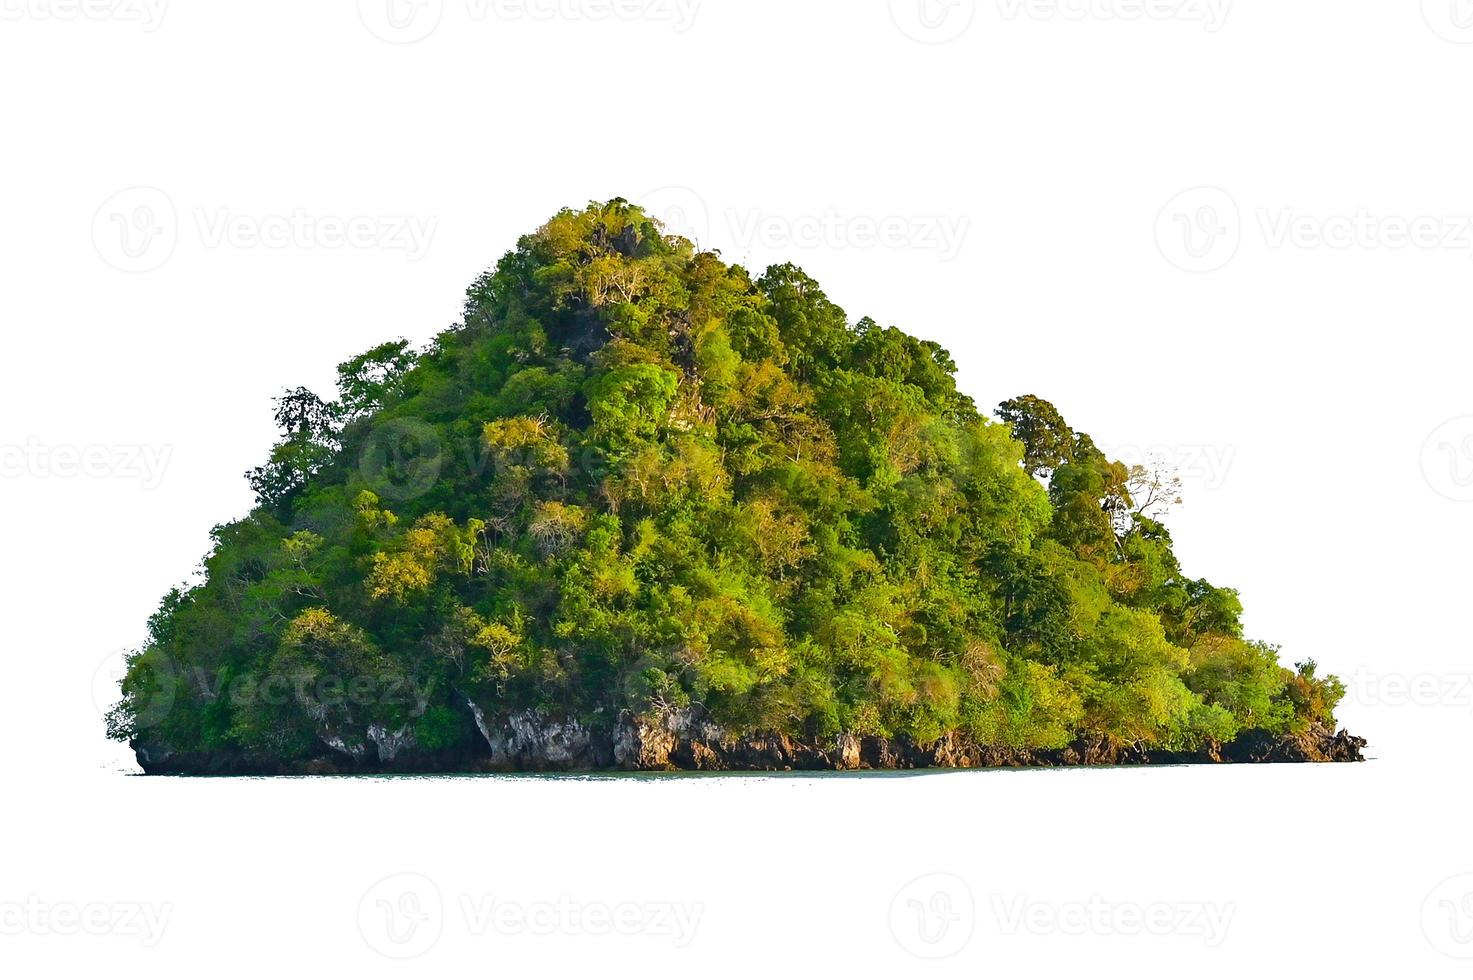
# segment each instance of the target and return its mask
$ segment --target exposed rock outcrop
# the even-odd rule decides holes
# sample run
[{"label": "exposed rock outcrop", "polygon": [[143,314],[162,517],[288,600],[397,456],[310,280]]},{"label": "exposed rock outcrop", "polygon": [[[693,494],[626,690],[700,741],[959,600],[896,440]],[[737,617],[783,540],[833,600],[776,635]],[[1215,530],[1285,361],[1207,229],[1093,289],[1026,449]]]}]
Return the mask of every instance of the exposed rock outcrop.
[{"label": "exposed rock outcrop", "polygon": [[1282,737],[1254,729],[1225,744],[1211,742],[1189,753],[1152,750],[1104,739],[1083,739],[1061,749],[1037,750],[984,745],[954,732],[928,744],[870,735],[841,734],[835,740],[805,741],[778,734],[731,733],[692,709],[637,715],[625,712],[611,726],[532,710],[491,717],[473,701],[466,702],[479,739],[452,750],[427,751],[418,745],[409,726],[391,731],[371,724],[359,739],[343,733],[324,733],[322,754],[286,762],[255,759],[240,753],[177,753],[157,742],[133,742],[140,766],[150,774],[232,774],[514,771],[518,772],[703,770],[710,771],[753,771],[1031,767],[1363,761],[1364,739],[1320,727]]},{"label": "exposed rock outcrop", "polygon": [[591,730],[575,719],[553,717],[540,712],[528,711],[511,714],[500,726],[485,726],[483,714],[478,726],[485,737],[490,754],[489,767],[496,770],[509,771],[558,771],[603,768],[611,764],[610,752],[603,739],[597,739]]}]

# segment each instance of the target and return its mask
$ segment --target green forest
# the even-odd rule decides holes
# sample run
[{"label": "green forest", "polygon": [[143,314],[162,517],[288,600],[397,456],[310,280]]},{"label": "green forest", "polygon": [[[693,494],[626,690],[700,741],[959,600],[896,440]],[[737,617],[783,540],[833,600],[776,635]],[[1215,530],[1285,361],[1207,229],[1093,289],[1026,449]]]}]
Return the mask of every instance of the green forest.
[{"label": "green forest", "polygon": [[331,399],[300,387],[277,399],[280,438],[264,463],[246,474],[257,500],[247,517],[217,526],[198,575],[165,595],[129,665],[107,732],[120,741],[283,761],[358,750],[374,730],[428,753],[475,753],[489,722],[529,711],[605,730],[617,719],[696,711],[728,733],[779,733],[815,742],[850,734],[930,743],[953,733],[987,746],[1056,749],[1082,738],[1180,752],[1254,731],[1279,737],[1332,726],[1343,686],[1308,662],[1283,666],[1276,647],[1244,637],[1238,593],[1183,572],[1162,519],[1179,492],[1172,474],[1113,461],[1046,400],[1025,394],[984,413],[957,386],[946,349],[865,317],[852,322],[799,267],[783,263],[756,275],[665,231],[638,207],[619,199],[557,214],[469,287],[461,321],[421,349],[395,339],[341,363]]}]

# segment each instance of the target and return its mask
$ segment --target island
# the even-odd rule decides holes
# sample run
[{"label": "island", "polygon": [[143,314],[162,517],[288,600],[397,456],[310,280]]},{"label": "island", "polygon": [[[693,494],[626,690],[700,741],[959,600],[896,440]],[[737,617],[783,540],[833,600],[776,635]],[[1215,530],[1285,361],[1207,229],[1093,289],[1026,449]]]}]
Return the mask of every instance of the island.
[{"label": "island", "polygon": [[264,463],[246,474],[257,501],[247,517],[217,526],[198,574],[166,593],[129,665],[106,727],[151,775],[644,770],[829,770],[1361,760],[1365,740],[1337,730],[1334,712],[1346,689],[1307,658],[1285,667],[1276,647],[1244,637],[1238,593],[1182,571],[1165,520],[1181,484],[1167,466],[1116,462],[1039,396],[1011,398],[986,415],[955,384],[956,365],[945,348],[865,317],[852,322],[797,265],[776,265],[757,276],[667,231],[639,206],[617,199],[557,213],[469,286],[461,320],[421,348],[395,339],[341,363],[333,398],[299,387],[276,401],[281,437]]}]

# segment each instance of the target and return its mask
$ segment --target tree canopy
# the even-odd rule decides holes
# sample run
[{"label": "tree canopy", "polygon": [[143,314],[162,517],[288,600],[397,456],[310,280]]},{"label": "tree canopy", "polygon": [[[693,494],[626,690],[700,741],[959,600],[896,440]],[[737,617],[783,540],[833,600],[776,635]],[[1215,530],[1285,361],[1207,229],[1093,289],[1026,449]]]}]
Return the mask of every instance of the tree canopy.
[{"label": "tree canopy", "polygon": [[1279,663],[1276,648],[1243,638],[1238,594],[1183,572],[1162,519],[1177,491],[1171,477],[1114,462],[1040,397],[1011,398],[989,419],[957,387],[947,350],[866,318],[853,322],[795,265],[774,266],[758,277],[665,231],[636,206],[617,200],[557,214],[469,287],[462,320],[419,351],[396,339],[342,363],[333,399],[297,388],[278,400],[281,441],[248,477],[258,504],[245,518],[216,527],[200,577],[166,595],[129,667],[109,733],[189,749],[227,748],[276,759],[358,750],[373,731],[447,749],[481,738],[483,719],[531,709],[597,726],[616,717],[697,708],[730,731],[903,736],[923,744],[954,732],[993,746],[1056,748],[1082,736],[1174,751],[1255,728],[1280,735],[1331,722],[1340,682]]}]

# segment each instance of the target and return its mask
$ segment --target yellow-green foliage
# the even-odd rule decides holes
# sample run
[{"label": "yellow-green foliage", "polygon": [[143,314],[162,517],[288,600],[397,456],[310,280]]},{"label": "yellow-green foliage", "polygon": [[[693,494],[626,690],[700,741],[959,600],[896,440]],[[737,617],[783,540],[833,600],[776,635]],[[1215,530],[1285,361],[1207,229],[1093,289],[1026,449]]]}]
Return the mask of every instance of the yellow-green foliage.
[{"label": "yellow-green foliage", "polygon": [[[281,398],[282,441],[250,478],[259,502],[248,518],[218,527],[204,582],[167,596],[124,683],[125,703],[109,724],[118,737],[158,737],[181,749],[230,745],[281,757],[309,753],[325,738],[361,738],[365,723],[411,727],[424,744],[443,749],[475,735],[468,700],[493,713],[536,708],[607,726],[622,713],[697,708],[728,728],[828,738],[843,731],[933,740],[954,731],[997,746],[1056,748],[1082,737],[1183,750],[1255,727],[1278,733],[1331,722],[1340,682],[1279,664],[1276,650],[1242,638],[1237,593],[1182,573],[1163,519],[1174,480],[1111,460],[1039,397],[1010,398],[990,419],[956,388],[953,359],[942,347],[866,318],[852,320],[797,266],[775,265],[757,277],[666,233],[638,208],[618,200],[556,215],[470,287],[462,321],[419,352],[392,340],[343,363],[334,400],[298,388]],[[343,673],[408,680],[413,697],[347,704],[313,693],[252,700],[246,694],[274,675],[321,680]],[[231,683],[232,694],[213,698],[201,675]]]}]

